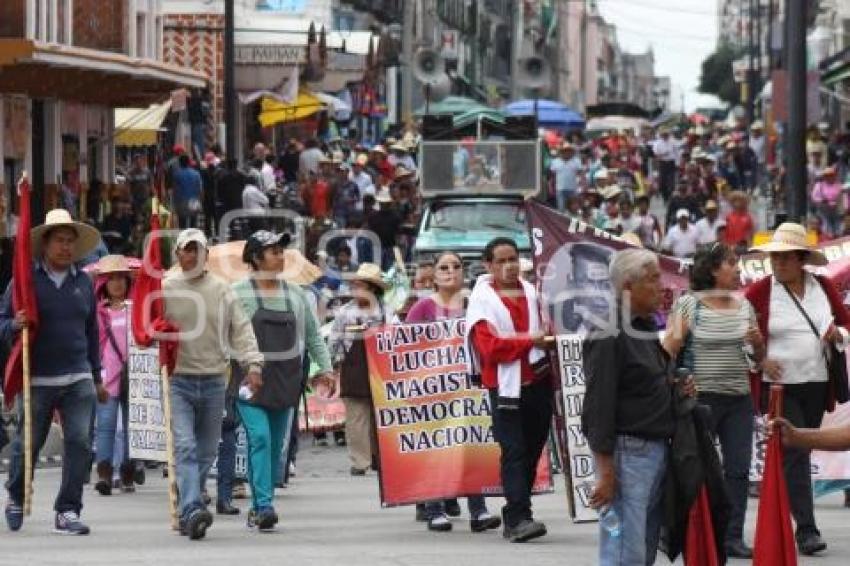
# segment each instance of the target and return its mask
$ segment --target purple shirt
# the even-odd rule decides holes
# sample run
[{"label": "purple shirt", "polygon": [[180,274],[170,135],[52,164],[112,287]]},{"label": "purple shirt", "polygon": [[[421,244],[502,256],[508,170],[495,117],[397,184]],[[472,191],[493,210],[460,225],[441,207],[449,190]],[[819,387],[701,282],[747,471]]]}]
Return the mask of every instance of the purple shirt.
[{"label": "purple shirt", "polygon": [[461,308],[452,309],[441,306],[431,297],[425,297],[416,302],[411,308],[408,313],[405,322],[410,323],[418,323],[465,317],[465,310]]}]

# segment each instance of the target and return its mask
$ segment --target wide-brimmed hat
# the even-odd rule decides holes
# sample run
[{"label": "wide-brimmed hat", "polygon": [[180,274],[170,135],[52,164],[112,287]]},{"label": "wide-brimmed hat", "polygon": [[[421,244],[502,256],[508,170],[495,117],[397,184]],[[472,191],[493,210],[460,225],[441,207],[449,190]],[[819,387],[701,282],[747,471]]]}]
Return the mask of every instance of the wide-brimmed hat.
[{"label": "wide-brimmed hat", "polygon": [[404,152],[408,152],[409,149],[408,146],[400,142],[395,142],[390,145],[389,148],[392,151]]},{"label": "wide-brimmed hat", "polygon": [[95,228],[87,224],[73,220],[69,212],[64,209],[54,209],[47,213],[44,224],[32,228],[30,234],[33,257],[40,257],[43,253],[44,236],[51,230],[60,227],[67,227],[73,229],[77,236],[74,245],[73,261],[78,261],[90,253],[97,246],[101,239],[100,234]]},{"label": "wide-brimmed hat", "polygon": [[600,170],[596,172],[593,176],[593,180],[594,182],[598,180],[607,180],[610,178],[607,169],[600,169]]},{"label": "wide-brimmed hat", "polygon": [[410,170],[403,166],[399,165],[395,170],[394,175],[394,179],[397,180],[403,178],[409,177],[413,177],[414,175],[413,171]]},{"label": "wide-brimmed hat", "polygon": [[754,246],[752,250],[768,253],[775,252],[804,251],[808,252],[805,263],[813,265],[824,265],[828,263],[826,256],[819,250],[810,246],[807,240],[807,232],[804,226],[797,223],[785,222],[778,227],[774,232],[770,242],[758,246]]},{"label": "wide-brimmed hat", "polygon": [[383,279],[381,268],[377,265],[373,263],[362,263],[355,274],[350,279],[362,281],[373,284],[385,291],[388,287],[387,283]]},{"label": "wide-brimmed hat", "polygon": [[94,269],[98,275],[107,275],[115,273],[131,273],[131,268],[127,259],[124,255],[113,254],[102,257],[97,263]]},{"label": "wide-brimmed hat", "polygon": [[387,156],[387,152],[383,145],[377,145],[373,147],[372,147],[370,151],[373,152],[380,153]]},{"label": "wide-brimmed hat", "polygon": [[705,210],[715,210],[719,209],[718,204],[715,200],[710,199],[706,201],[705,206],[704,205]]},{"label": "wide-brimmed hat", "polygon": [[623,192],[621,188],[617,185],[609,185],[600,190],[600,194],[604,200],[608,200],[616,198],[620,196]]},{"label": "wide-brimmed hat", "polygon": [[750,127],[750,130],[762,130],[764,129],[764,125],[762,121],[760,120],[755,120]]},{"label": "wide-brimmed hat", "polygon": [[676,220],[678,220],[682,218],[690,219],[690,213],[688,209],[684,208],[679,208],[681,209],[678,209],[675,215]]}]

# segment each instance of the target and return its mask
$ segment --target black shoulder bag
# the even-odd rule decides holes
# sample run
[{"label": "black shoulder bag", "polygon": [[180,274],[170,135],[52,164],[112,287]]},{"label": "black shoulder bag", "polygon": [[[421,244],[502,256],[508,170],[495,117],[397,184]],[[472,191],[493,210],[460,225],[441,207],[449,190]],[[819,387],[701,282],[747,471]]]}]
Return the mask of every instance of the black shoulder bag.
[{"label": "black shoulder bag", "polygon": [[[823,347],[823,351],[827,366],[830,393],[834,398],[836,403],[844,403],[850,400],[850,388],[848,385],[848,379],[846,357],[845,352],[839,351],[835,345],[831,343]],[[783,287],[791,298],[795,305],[808,323],[814,334],[820,339],[820,335],[815,325],[795,295],[790,290],[787,285],[783,284]]]}]

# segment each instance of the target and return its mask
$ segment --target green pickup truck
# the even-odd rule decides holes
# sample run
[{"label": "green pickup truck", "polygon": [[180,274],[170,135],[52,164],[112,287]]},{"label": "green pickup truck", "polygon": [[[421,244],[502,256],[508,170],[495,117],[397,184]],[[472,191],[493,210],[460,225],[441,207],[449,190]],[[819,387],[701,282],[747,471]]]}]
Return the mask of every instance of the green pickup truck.
[{"label": "green pickup truck", "polygon": [[523,257],[530,257],[531,247],[525,207],[525,200],[539,193],[540,181],[539,145],[537,141],[469,141],[465,142],[423,142],[420,151],[421,190],[425,200],[413,250],[416,261],[434,257],[441,252],[449,250],[457,252],[467,266],[467,279],[471,280],[484,270],[480,262],[483,249],[490,240],[496,237],[508,237],[515,240]]}]

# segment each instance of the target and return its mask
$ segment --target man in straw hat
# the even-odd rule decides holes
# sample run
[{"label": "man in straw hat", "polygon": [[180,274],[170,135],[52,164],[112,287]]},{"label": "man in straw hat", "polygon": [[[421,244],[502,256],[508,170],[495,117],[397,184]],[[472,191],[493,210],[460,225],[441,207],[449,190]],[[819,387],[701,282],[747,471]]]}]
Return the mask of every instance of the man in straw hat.
[{"label": "man in straw hat", "polygon": [[[31,377],[32,453],[34,462],[47,437],[55,411],[60,413],[64,448],[62,482],[54,504],[56,533],[86,535],[90,528],[80,521],[83,485],[89,474],[91,463],[91,428],[96,397],[103,402],[108,395],[102,384],[98,326],[93,282],[75,263],[92,251],[99,241],[99,233],[93,227],[73,220],[65,209],[56,209],[48,212],[45,223],[30,230],[34,260],[33,280],[40,323],[30,346]],[[13,531],[19,530],[23,522],[24,479],[23,426],[21,417],[13,445],[7,485],[9,497],[5,512],[8,528]],[[0,304],[0,337],[8,341],[27,324],[29,313],[12,311],[11,282]]]},{"label": "man in straw hat", "polygon": [[[784,389],[783,415],[794,427],[819,428],[825,410],[833,410],[835,402],[847,402],[846,372],[830,372],[824,354],[824,347],[834,346],[843,351],[848,343],[850,318],[839,291],[829,279],[805,271],[804,265],[825,265],[827,260],[823,253],[808,245],[806,230],[801,224],[786,222],[779,226],[768,243],[758,246],[753,249],[769,254],[773,273],[749,286],[744,294],[757,313],[758,325],[766,344],[766,356],[761,366],[763,384],[753,392],[756,398],[773,383],[781,383]],[[783,462],[791,510],[796,524],[796,539],[798,548],[804,555],[812,555],[826,548],[814,518],[810,454],[807,449],[787,447]]]},{"label": "man in straw hat", "polygon": [[176,365],[170,383],[172,433],[174,437],[176,476],[180,500],[180,532],[193,540],[202,539],[213,520],[202,499],[201,486],[215,458],[225,406],[225,375],[230,359],[234,358],[244,370],[244,384],[255,393],[262,385],[263,356],[259,351],[252,327],[231,287],[222,279],[206,271],[207,239],[199,229],[186,229],[179,234],[174,247],[180,269],[163,281],[163,294],[165,301],[165,317],[180,328]]}]

